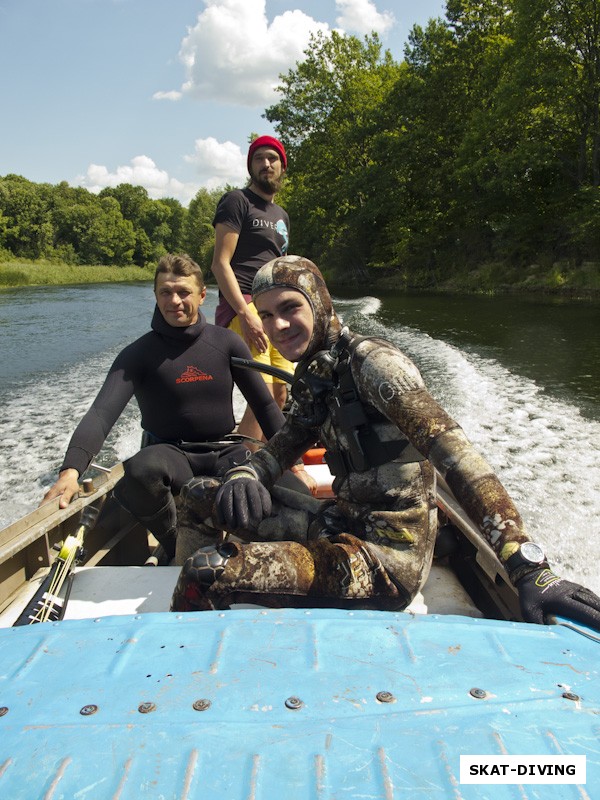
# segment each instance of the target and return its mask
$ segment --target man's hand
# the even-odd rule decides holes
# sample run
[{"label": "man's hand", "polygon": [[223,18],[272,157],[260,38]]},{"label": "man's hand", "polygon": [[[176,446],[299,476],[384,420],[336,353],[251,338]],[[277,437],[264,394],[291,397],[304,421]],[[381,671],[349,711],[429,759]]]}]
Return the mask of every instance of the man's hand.
[{"label": "man's hand", "polygon": [[244,340],[249,347],[253,346],[261,353],[266,352],[269,343],[262,326],[261,319],[248,309],[247,313],[243,315],[239,314],[239,319]]},{"label": "man's hand", "polygon": [[318,486],[317,482],[312,475],[305,470],[303,466],[297,465],[299,466],[292,467],[291,470],[297,478],[303,482],[309,490],[312,495],[316,497],[318,490]]},{"label": "man's hand", "polygon": [[529,622],[544,624],[548,615],[555,615],[567,618],[600,630],[600,597],[581,585],[570,582],[557,576],[546,566],[529,573],[518,580],[515,585],[518,590],[521,610],[524,619]]},{"label": "man's hand", "polygon": [[229,471],[225,476],[225,481],[217,493],[215,500],[215,515],[217,524],[229,531],[256,529],[261,521],[270,515],[272,507],[271,496],[266,488],[259,480],[251,467],[240,467]]},{"label": "man's hand", "polygon": [[74,497],[78,496],[79,488],[79,474],[77,470],[70,468],[60,472],[58,480],[55,483],[46,493],[39,505],[41,505],[56,497],[60,497],[59,504],[59,508],[66,508]]}]

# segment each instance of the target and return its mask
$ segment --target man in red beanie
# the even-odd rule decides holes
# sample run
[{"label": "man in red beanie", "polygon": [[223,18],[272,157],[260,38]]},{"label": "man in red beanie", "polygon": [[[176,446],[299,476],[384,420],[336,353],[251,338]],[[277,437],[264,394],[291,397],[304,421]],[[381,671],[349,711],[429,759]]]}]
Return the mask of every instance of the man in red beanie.
[{"label": "man in red beanie", "polygon": [[[293,367],[270,343],[263,331],[262,324],[251,301],[251,289],[254,276],[260,267],[275,257],[285,255],[288,249],[290,224],[287,212],[273,201],[280,188],[287,165],[287,159],[283,143],[271,136],[261,136],[251,141],[247,161],[250,180],[246,188],[229,191],[220,198],[213,222],[215,229],[215,248],[211,268],[217,280],[220,298],[215,317],[215,324],[230,328],[242,336],[250,348],[254,359],[293,372]],[[262,439],[262,432],[249,406],[238,429],[241,434],[258,439]],[[278,404],[282,409],[287,395],[286,384],[269,376],[262,374]]]},{"label": "man in red beanie", "polygon": [[281,142],[275,138],[267,135],[264,135],[253,140],[250,145],[247,160],[248,171],[251,175],[251,168],[253,156],[256,150],[260,148],[272,148],[278,152],[283,168],[284,172],[287,168],[287,158],[285,150]]}]

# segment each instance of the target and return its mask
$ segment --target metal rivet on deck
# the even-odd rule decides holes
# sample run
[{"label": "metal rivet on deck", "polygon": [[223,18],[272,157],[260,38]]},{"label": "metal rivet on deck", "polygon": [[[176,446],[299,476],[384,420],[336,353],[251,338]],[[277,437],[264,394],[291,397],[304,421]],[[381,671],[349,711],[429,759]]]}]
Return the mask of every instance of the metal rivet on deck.
[{"label": "metal rivet on deck", "polygon": [[193,709],[197,711],[203,711],[208,709],[211,705],[211,701],[207,699],[198,699],[193,704]]},{"label": "metal rivet on deck", "polygon": [[573,701],[578,701],[580,700],[580,696],[574,693],[570,692],[564,692],[562,695],[563,698]]},{"label": "metal rivet on deck", "polygon": [[290,697],[285,700],[285,706],[289,709],[293,710],[297,710],[303,707],[304,704],[300,698],[293,696]]},{"label": "metal rivet on deck", "polygon": [[84,716],[89,716],[95,714],[98,710],[98,706],[94,704],[89,704],[81,708],[79,713]]},{"label": "metal rivet on deck", "polygon": [[0,707],[0,717],[4,716],[8,713],[9,709],[8,707]]},{"label": "metal rivet on deck", "polygon": [[487,697],[487,693],[485,690],[478,688],[472,688],[470,691],[470,695],[475,698],[478,699],[483,699]]},{"label": "metal rivet on deck", "polygon": [[391,703],[395,702],[396,698],[391,692],[385,691],[381,691],[377,693],[376,698],[379,702],[386,703]]},{"label": "metal rivet on deck", "polygon": [[156,708],[156,704],[152,702],[144,702],[138,706],[138,711],[143,714],[153,712]]}]

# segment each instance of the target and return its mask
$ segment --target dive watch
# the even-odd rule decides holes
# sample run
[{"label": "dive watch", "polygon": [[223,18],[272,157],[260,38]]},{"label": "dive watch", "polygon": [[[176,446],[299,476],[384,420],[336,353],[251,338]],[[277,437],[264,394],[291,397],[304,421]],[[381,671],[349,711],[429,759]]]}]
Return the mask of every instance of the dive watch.
[{"label": "dive watch", "polygon": [[511,581],[514,584],[522,577],[526,574],[544,566],[548,566],[543,549],[536,543],[531,541],[527,541],[520,544],[516,552],[511,555],[505,562],[505,566]]}]

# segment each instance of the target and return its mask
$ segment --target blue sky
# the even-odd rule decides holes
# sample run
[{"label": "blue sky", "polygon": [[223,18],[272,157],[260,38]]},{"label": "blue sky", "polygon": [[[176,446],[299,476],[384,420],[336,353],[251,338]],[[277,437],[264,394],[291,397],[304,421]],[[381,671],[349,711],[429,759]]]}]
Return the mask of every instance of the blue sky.
[{"label": "blue sky", "polygon": [[278,97],[273,88],[279,74],[287,72],[301,58],[311,31],[337,29],[361,37],[374,29],[399,62],[411,27],[444,14],[445,0],[180,0],[0,0],[0,176],[15,172],[35,182],[66,182],[98,191],[105,186],[128,182],[144,186],[152,197],[172,196],[186,204],[201,186],[212,188],[244,182],[247,141],[250,132],[275,133],[261,115]]}]

